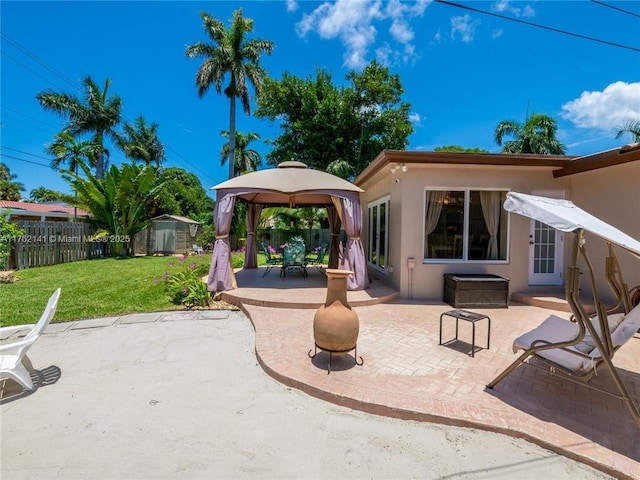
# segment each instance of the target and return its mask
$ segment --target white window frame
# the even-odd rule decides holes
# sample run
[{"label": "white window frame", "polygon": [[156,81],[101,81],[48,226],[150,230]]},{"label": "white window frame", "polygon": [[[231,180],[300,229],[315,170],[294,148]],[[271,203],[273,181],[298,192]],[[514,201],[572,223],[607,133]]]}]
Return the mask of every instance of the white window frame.
[{"label": "white window frame", "polygon": [[[422,238],[422,264],[470,264],[474,265],[481,264],[508,264],[510,256],[510,222],[511,218],[510,213],[505,211],[507,224],[506,227],[507,234],[506,257],[504,260],[468,260],[468,243],[466,240],[469,234],[469,200],[471,191],[493,191],[508,192],[512,189],[497,187],[484,188],[472,187],[445,187],[440,186],[436,187],[425,187],[423,191],[422,200],[423,205],[422,214],[422,221],[423,225],[421,234]],[[463,259],[437,258],[424,258],[424,252],[425,248],[426,210],[425,199],[427,191],[460,191],[464,192],[463,235]]]},{"label": "white window frame", "polygon": [[[367,253],[366,257],[367,265],[374,269],[384,273],[388,273],[389,263],[389,222],[390,196],[387,195],[367,204],[368,240]],[[380,220],[380,206],[385,204],[385,239],[378,238],[376,244],[377,248],[376,253],[376,258],[380,259],[379,246],[381,241],[385,241],[386,250],[385,254],[386,258],[386,264],[384,268],[375,263],[371,262],[372,252],[372,239],[374,235],[373,228],[373,223],[371,220],[372,209],[378,206],[377,215],[377,220],[376,224],[378,228],[377,236],[379,232]]]}]

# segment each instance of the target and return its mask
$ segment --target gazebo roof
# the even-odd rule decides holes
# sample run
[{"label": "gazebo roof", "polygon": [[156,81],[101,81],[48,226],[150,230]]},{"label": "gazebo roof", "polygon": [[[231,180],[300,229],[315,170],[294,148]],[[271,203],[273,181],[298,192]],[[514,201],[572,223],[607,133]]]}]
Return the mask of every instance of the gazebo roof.
[{"label": "gazebo roof", "polygon": [[365,191],[353,184],[341,178],[325,172],[308,168],[305,163],[294,161],[287,161],[279,164],[277,168],[257,171],[228,180],[213,187],[210,189],[235,194],[236,198],[246,202],[274,206],[332,205],[331,196],[346,197],[351,197]]}]

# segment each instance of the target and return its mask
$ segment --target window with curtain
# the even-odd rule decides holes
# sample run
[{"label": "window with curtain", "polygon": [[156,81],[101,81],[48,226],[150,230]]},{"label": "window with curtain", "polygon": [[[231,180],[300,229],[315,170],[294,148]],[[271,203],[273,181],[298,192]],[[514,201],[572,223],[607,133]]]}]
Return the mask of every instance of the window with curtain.
[{"label": "window with curtain", "polygon": [[502,207],[507,191],[475,190],[460,189],[454,190],[425,190],[424,220],[424,260],[477,261],[507,261],[507,248],[508,216]]}]

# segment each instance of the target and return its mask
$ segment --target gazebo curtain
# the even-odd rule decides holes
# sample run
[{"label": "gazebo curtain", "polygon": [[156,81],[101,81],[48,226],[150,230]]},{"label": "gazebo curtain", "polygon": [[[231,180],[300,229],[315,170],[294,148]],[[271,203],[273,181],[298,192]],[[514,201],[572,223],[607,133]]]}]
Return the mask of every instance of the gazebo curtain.
[{"label": "gazebo curtain", "polygon": [[250,269],[257,268],[257,241],[255,232],[259,221],[263,206],[258,204],[250,204],[247,206],[246,221],[247,233],[245,253],[244,268]]},{"label": "gazebo curtain", "polygon": [[214,221],[216,236],[208,280],[208,291],[217,292],[237,288],[231,264],[231,251],[229,239],[229,235],[235,202],[235,195],[218,191],[216,205],[214,211]]},{"label": "gazebo curtain", "polygon": [[[341,190],[319,190],[310,193],[331,195],[334,205],[327,208],[332,235],[330,249],[329,267],[347,269],[354,272],[347,280],[348,290],[359,290],[367,288],[369,284],[364,249],[360,238],[362,226],[362,211],[358,193]],[[235,189],[221,189],[217,191],[217,200],[214,215],[214,224],[216,231],[216,238],[208,280],[208,290],[217,292],[236,288],[235,278],[231,265],[231,253],[229,235],[236,195],[264,191],[258,187],[250,188],[243,187]],[[263,205],[249,204],[247,212],[247,227],[248,231],[245,268],[255,268],[257,264],[256,237],[250,234],[255,231]],[[346,247],[342,251],[339,234],[342,225],[348,236]]]},{"label": "gazebo curtain", "polygon": [[368,287],[368,277],[364,251],[360,236],[362,227],[362,211],[358,196],[357,194],[348,198],[340,198],[341,204],[341,216],[342,224],[347,235],[347,242],[339,263],[340,269],[350,270],[354,273],[347,278],[347,288],[350,290],[361,290]]}]

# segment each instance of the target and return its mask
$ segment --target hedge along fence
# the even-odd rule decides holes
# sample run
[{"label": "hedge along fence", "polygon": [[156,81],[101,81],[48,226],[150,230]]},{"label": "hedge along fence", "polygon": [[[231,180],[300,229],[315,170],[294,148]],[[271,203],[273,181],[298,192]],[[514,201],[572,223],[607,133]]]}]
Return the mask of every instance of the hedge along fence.
[{"label": "hedge along fence", "polygon": [[106,238],[99,241],[94,238],[95,229],[88,224],[81,222],[34,221],[20,220],[16,222],[19,228],[23,230],[23,234],[12,239],[13,248],[8,264],[9,269],[20,269],[64,263],[102,257],[106,255],[107,249]]}]

